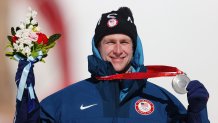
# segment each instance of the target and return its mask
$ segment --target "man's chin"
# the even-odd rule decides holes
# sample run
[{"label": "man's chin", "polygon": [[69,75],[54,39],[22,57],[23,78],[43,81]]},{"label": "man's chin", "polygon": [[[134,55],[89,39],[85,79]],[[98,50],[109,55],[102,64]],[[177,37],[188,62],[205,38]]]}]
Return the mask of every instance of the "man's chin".
[{"label": "man's chin", "polygon": [[124,67],[120,67],[119,65],[119,67],[115,66],[113,66],[116,72],[120,73],[120,72],[124,70]]},{"label": "man's chin", "polygon": [[129,70],[130,66],[129,65],[125,67],[117,67],[115,66],[114,68],[117,73],[125,73]]}]

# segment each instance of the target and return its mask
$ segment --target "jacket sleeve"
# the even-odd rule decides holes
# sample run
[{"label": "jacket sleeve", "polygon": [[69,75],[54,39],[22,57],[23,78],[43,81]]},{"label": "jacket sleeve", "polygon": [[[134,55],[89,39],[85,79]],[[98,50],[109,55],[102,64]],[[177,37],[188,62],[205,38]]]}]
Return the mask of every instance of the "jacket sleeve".
[{"label": "jacket sleeve", "polygon": [[16,105],[16,110],[14,118],[14,123],[39,123],[40,117],[40,105],[34,90],[35,80],[33,69],[33,65],[32,63],[25,60],[20,60],[19,63],[15,78],[16,83],[18,91],[17,90]]},{"label": "jacket sleeve", "polygon": [[192,112],[188,111],[187,116],[187,122],[190,123],[210,123],[209,119],[208,118],[207,108],[205,107],[204,109],[197,113]]},{"label": "jacket sleeve", "polygon": [[21,101],[17,99],[16,100],[16,110],[14,119],[14,123],[40,123],[40,106],[37,98],[35,99],[30,99],[28,92],[27,88],[26,90],[25,88],[23,96]]}]

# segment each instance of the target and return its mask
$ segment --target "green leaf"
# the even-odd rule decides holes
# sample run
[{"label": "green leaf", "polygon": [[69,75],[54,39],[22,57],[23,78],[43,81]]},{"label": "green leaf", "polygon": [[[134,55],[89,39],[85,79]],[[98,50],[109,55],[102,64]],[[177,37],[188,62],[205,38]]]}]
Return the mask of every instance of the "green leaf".
[{"label": "green leaf", "polygon": [[31,55],[34,59],[35,58],[38,56],[38,52],[32,52]]},{"label": "green leaf", "polygon": [[11,42],[13,42],[12,36],[7,36],[8,40]]},{"label": "green leaf", "polygon": [[52,43],[44,47],[45,49],[49,49],[54,47],[56,44],[57,43],[53,42]]},{"label": "green leaf", "polygon": [[12,56],[8,57],[13,60],[14,60],[16,59]]},{"label": "green leaf", "polygon": [[59,39],[61,36],[61,34],[55,34],[51,36],[50,36],[48,40],[48,44],[46,45],[48,45]]},{"label": "green leaf", "polygon": [[10,44],[8,44],[7,43],[6,48],[10,48],[8,47],[12,48],[14,47]]},{"label": "green leaf", "polygon": [[33,44],[34,44],[32,48],[32,51],[36,51],[36,50],[38,43],[34,42]]},{"label": "green leaf", "polygon": [[14,27],[11,27],[11,34],[14,35],[16,34]]},{"label": "green leaf", "polygon": [[9,56],[9,58],[16,61],[16,60],[13,56]]},{"label": "green leaf", "polygon": [[15,53],[14,54],[19,56],[25,59],[28,57],[26,56],[20,52],[17,52]]},{"label": "green leaf", "polygon": [[36,43],[34,45],[35,51],[38,51],[42,49],[43,47],[43,43],[40,44]]},{"label": "green leaf", "polygon": [[26,24],[26,28],[30,28],[28,27],[32,24]]},{"label": "green leaf", "polygon": [[45,54],[41,57],[44,58],[48,56],[49,55]]},{"label": "green leaf", "polygon": [[14,53],[12,52],[6,52],[6,54],[4,55],[9,56],[14,56]]},{"label": "green leaf", "polygon": [[36,48],[38,50],[42,49],[43,47],[43,43],[39,44]]},{"label": "green leaf", "polygon": [[38,23],[34,24],[33,26],[37,27],[38,25]]},{"label": "green leaf", "polygon": [[33,18],[31,15],[30,19],[30,23],[33,19]]},{"label": "green leaf", "polygon": [[20,27],[16,27],[16,31],[20,30],[21,28]]},{"label": "green leaf", "polygon": [[45,63],[45,60],[43,59],[39,60],[44,63]]},{"label": "green leaf", "polygon": [[44,48],[41,49],[41,50],[43,54],[44,55],[48,53],[48,50]]}]

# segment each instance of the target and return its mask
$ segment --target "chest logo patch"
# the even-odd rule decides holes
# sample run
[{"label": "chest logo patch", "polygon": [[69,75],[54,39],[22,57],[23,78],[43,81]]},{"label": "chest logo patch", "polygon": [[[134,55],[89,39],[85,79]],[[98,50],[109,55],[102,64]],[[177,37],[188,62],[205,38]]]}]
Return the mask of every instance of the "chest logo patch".
[{"label": "chest logo patch", "polygon": [[151,115],[149,114],[153,113],[154,109],[154,104],[150,101],[146,99],[139,99],[135,104],[135,109],[139,114],[144,115]]}]

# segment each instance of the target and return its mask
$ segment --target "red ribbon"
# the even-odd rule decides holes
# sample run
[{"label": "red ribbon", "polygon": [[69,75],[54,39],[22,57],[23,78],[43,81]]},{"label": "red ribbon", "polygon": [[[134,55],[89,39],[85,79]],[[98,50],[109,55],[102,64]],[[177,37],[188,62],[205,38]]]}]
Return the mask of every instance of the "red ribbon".
[{"label": "red ribbon", "polygon": [[140,72],[128,73],[116,74],[108,76],[104,76],[96,77],[96,79],[101,80],[108,80],[125,79],[143,79],[159,77],[170,76],[175,76],[179,74],[184,74],[184,72],[175,67],[170,66],[158,65],[148,65],[150,66],[146,66],[147,70],[146,72]]}]

